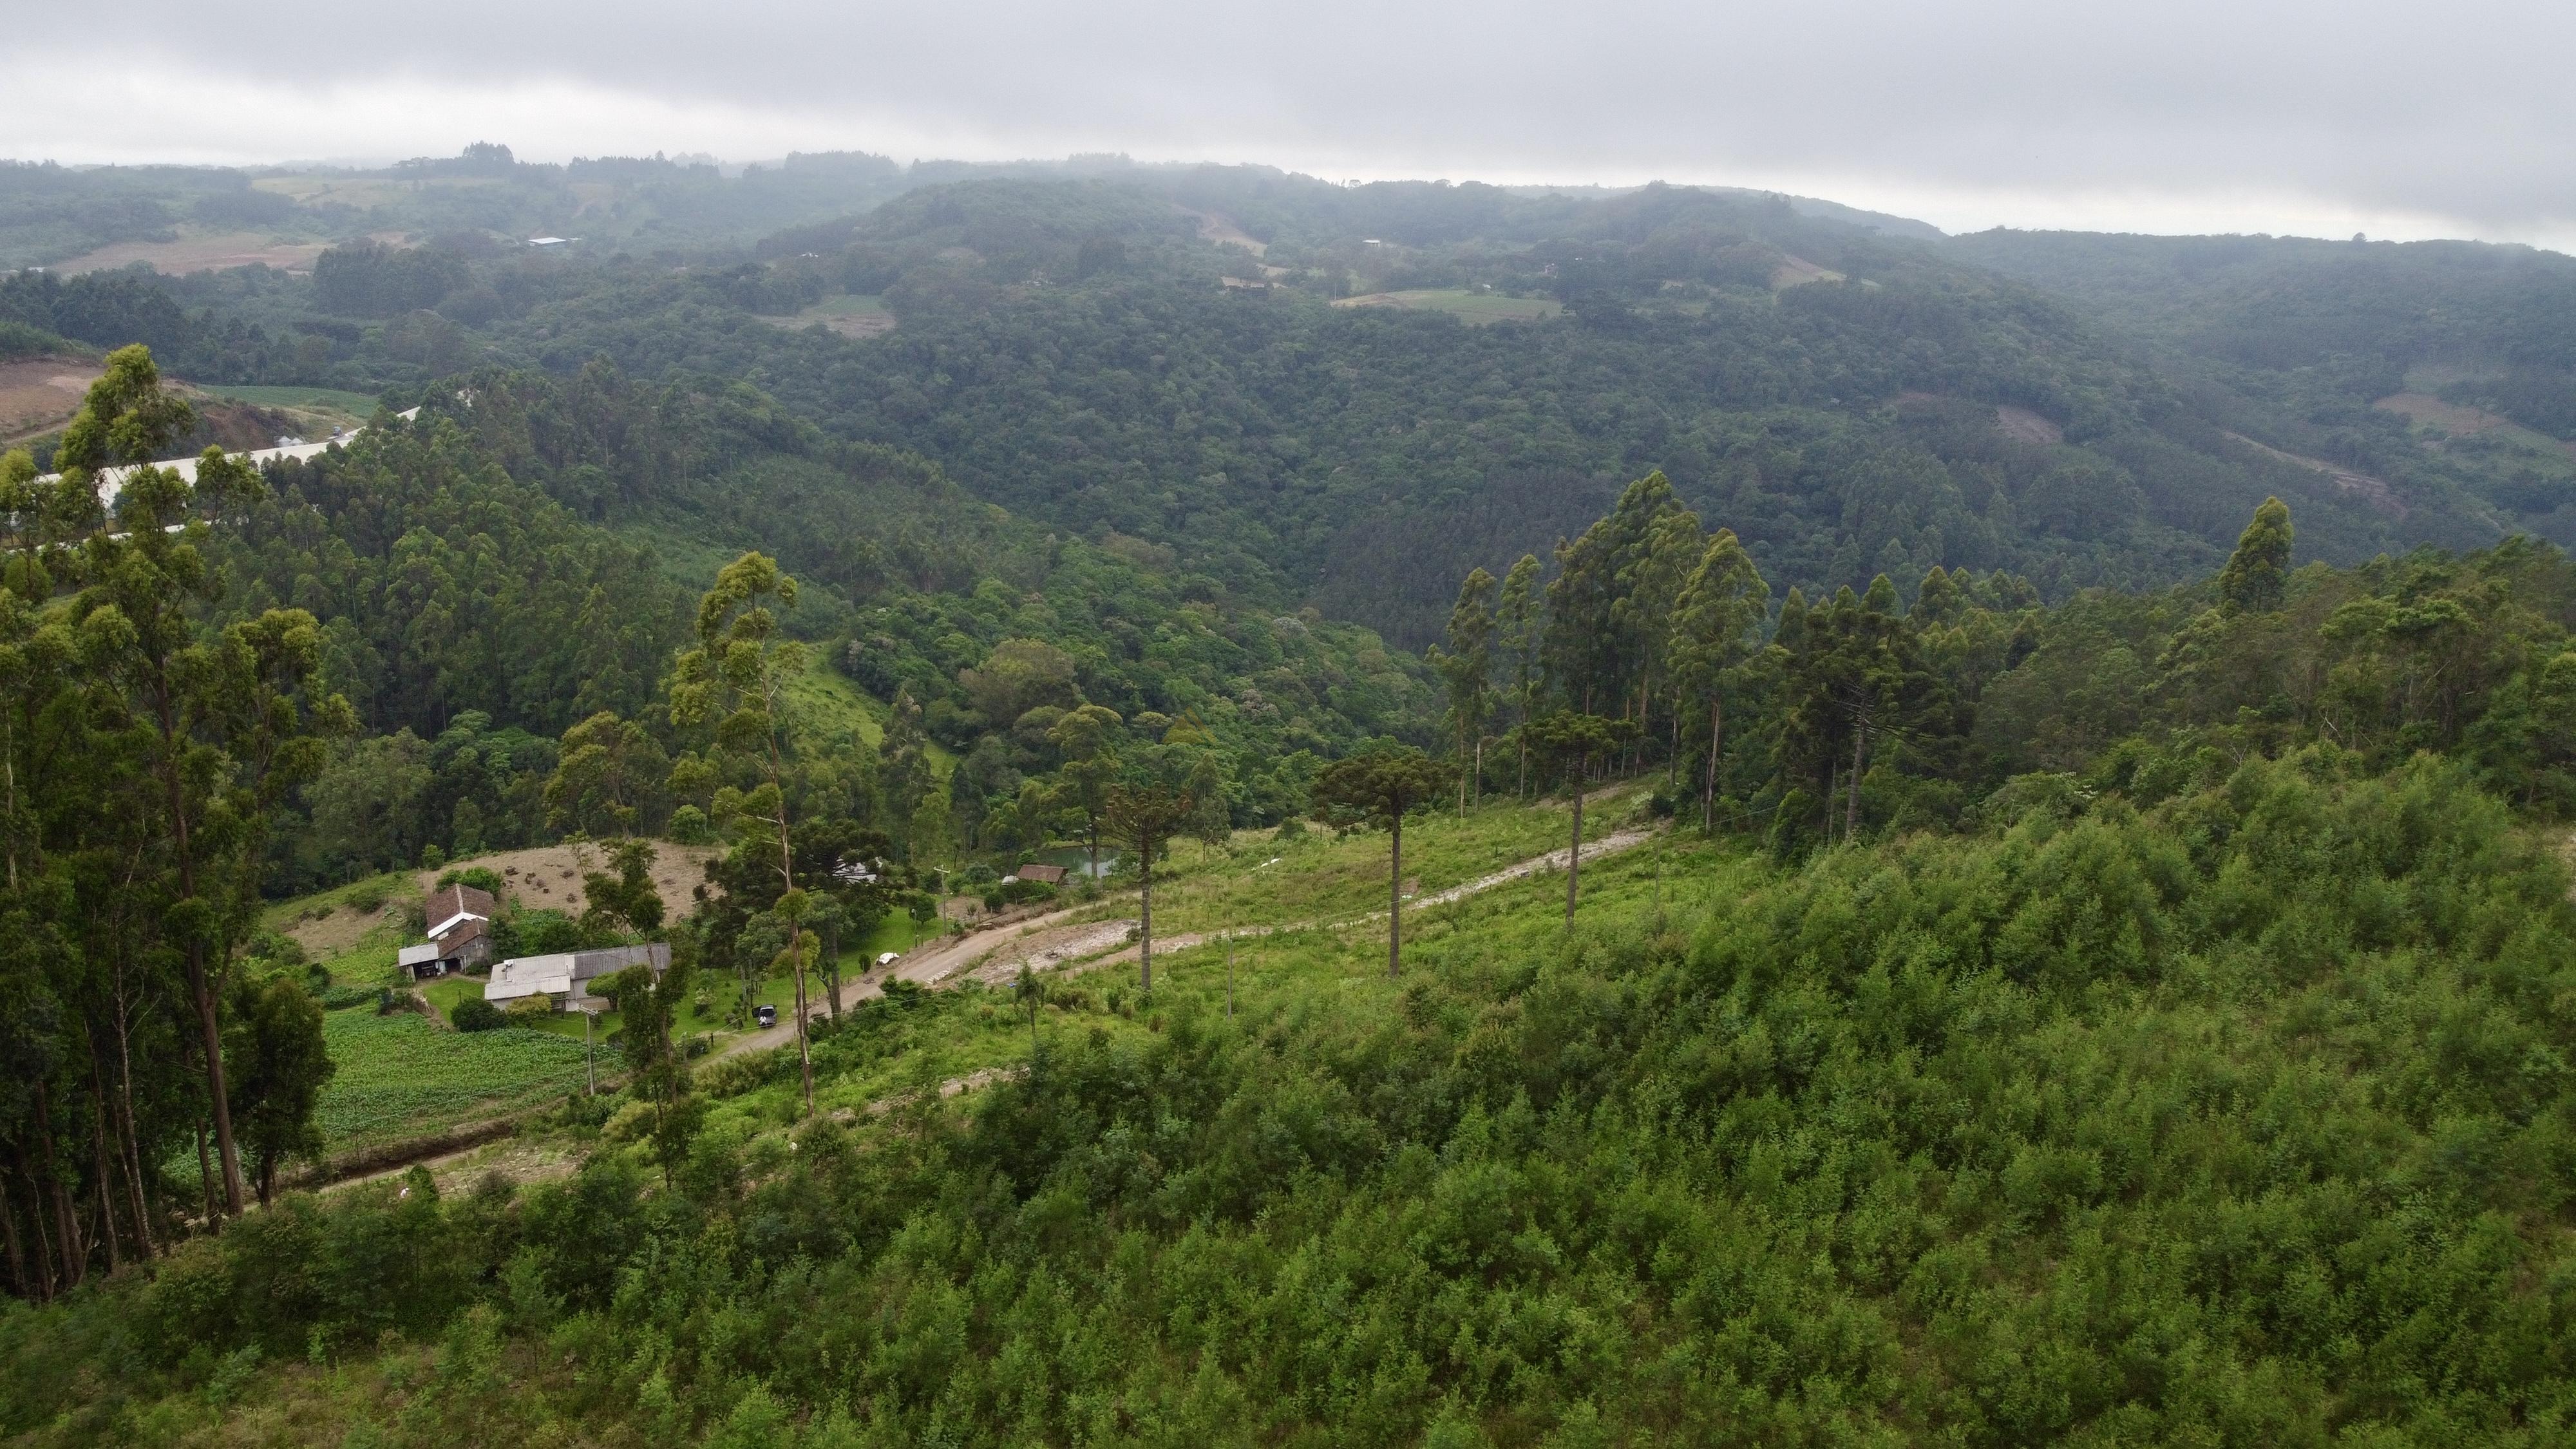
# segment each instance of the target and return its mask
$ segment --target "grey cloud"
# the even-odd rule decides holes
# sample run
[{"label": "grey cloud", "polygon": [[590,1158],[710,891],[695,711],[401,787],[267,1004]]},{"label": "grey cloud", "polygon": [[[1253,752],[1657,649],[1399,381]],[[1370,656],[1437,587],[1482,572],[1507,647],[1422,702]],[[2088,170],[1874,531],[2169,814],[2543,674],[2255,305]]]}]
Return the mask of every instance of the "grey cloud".
[{"label": "grey cloud", "polygon": [[[2490,0],[2431,13],[2394,4],[2052,3],[2000,0],[1933,6],[1862,0],[1795,5],[1354,3],[1290,7],[1156,3],[1076,7],[983,0],[942,6],[455,1],[433,8],[354,8],[298,0],[241,10],[137,0],[119,9],[121,47],[152,36],[146,62],[287,89],[317,83],[301,64],[281,59],[280,36],[308,36],[362,105],[369,72],[474,88],[565,81],[677,105],[723,106],[770,117],[781,136],[808,122],[821,146],[899,131],[944,154],[1049,154],[1102,145],[1146,156],[1273,158],[1422,174],[1711,179],[1805,175],[1972,194],[2068,189],[2273,196],[2309,207],[2421,215],[2490,236],[2576,230],[2576,176],[2567,163],[2563,65],[2576,48],[2576,5]],[[80,14],[47,7],[12,24],[20,48],[61,57],[96,43]],[[473,125],[471,114],[421,118],[419,150],[445,149]],[[547,137],[501,138],[543,155]],[[638,137],[635,149],[687,142]]]}]

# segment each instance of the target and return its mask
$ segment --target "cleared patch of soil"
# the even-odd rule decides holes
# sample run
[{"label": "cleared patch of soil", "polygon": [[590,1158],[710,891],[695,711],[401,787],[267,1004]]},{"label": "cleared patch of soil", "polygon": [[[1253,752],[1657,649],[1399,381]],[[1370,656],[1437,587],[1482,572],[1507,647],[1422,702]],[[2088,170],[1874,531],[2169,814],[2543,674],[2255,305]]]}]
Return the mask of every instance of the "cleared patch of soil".
[{"label": "cleared patch of soil", "polygon": [[287,271],[310,271],[316,258],[330,243],[321,242],[282,242],[264,234],[243,232],[181,237],[171,242],[118,242],[48,268],[64,276],[125,267],[140,260],[159,272],[176,275],[205,270],[221,270],[259,263]]},{"label": "cleared patch of soil", "polygon": [[[414,873],[415,888],[424,895],[444,871],[470,866],[490,869],[503,878],[506,897],[525,907],[542,907],[579,912],[584,903],[580,878],[585,870],[607,870],[605,851],[595,844],[578,852],[567,844],[493,853],[452,862],[436,870],[424,870]],[[704,882],[703,863],[721,853],[718,847],[681,845],[656,841],[656,859],[650,874],[668,919],[675,920],[694,909],[693,888]]]},{"label": "cleared patch of soil", "polygon": [[799,330],[818,323],[835,334],[854,339],[863,339],[891,332],[896,326],[896,318],[889,312],[818,316],[760,317],[759,320],[787,330]]},{"label": "cleared patch of soil", "polygon": [[2058,425],[2041,415],[2027,409],[2006,405],[1996,407],[1997,426],[2002,432],[2017,441],[2036,446],[2055,446],[2063,443],[2063,431]]},{"label": "cleared patch of soil", "polygon": [[400,903],[390,901],[375,911],[363,912],[350,905],[345,905],[320,918],[300,920],[285,928],[284,933],[312,956],[325,959],[343,954],[353,949],[377,927],[400,919]]},{"label": "cleared patch of soil", "polygon": [[67,422],[77,411],[90,384],[102,374],[99,366],[82,360],[56,357],[0,363],[0,440],[12,440],[46,432]]},{"label": "cleared patch of soil", "polygon": [[1246,233],[1229,217],[1222,213],[1197,211],[1187,208],[1178,208],[1195,220],[1199,237],[1210,242],[1244,247],[1256,256],[1266,255],[1267,245]]},{"label": "cleared patch of soil", "polygon": [[[422,1160],[442,1198],[469,1191],[493,1173],[522,1186],[556,1180],[575,1174],[582,1159],[569,1145],[548,1139],[507,1136],[499,1140]],[[401,1176],[415,1163],[403,1163],[344,1177],[328,1184],[324,1191]]]},{"label": "cleared patch of soil", "polygon": [[2325,475],[2339,491],[2362,499],[2375,510],[2401,521],[2409,510],[2392,487],[2385,481],[2327,461],[2271,447],[2238,433],[2228,432],[2226,436],[2272,459]]},{"label": "cleared patch of soil", "polygon": [[1812,282],[1845,280],[1844,275],[1798,257],[1788,255],[1775,267],[1770,280],[1770,287],[1776,291]]},{"label": "cleared patch of soil", "polygon": [[980,963],[966,973],[969,978],[992,986],[1006,985],[1015,979],[1023,961],[1033,973],[1049,971],[1108,952],[1124,944],[1140,923],[1123,919],[1052,928],[1015,941],[993,944]]},{"label": "cleared patch of soil", "polygon": [[2453,403],[2425,393],[2403,392],[2380,399],[2373,406],[2408,417],[2413,423],[2437,426],[2454,436],[2467,437],[2502,430],[2533,443],[2563,450],[2572,458],[2576,458],[2576,443],[2550,438],[2524,427],[2501,415],[2468,405]]},{"label": "cleared patch of soil", "polygon": [[[351,950],[376,926],[400,919],[405,907],[420,902],[441,874],[466,865],[487,868],[504,878],[504,898],[523,907],[541,907],[577,914],[584,908],[580,866],[571,846],[558,845],[516,851],[491,853],[412,873],[413,895],[387,901],[378,911],[362,912],[346,905],[323,917],[296,922],[284,932],[315,956],[328,957]],[[658,857],[650,873],[669,920],[676,920],[694,910],[693,889],[704,880],[703,863],[720,852],[714,847],[654,842]],[[604,853],[596,845],[586,850],[589,871],[607,869]]]}]

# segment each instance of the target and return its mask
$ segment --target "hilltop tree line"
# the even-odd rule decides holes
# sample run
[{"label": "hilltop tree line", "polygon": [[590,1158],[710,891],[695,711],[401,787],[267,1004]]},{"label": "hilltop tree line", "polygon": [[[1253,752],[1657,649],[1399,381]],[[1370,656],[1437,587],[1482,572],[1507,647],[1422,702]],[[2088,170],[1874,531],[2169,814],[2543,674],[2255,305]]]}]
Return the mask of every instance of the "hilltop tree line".
[{"label": "hilltop tree line", "polygon": [[2576,812],[2576,571],[2557,549],[2524,538],[2459,557],[2429,550],[2346,569],[2292,565],[2294,530],[2287,506],[2266,500],[2213,580],[2158,593],[2086,592],[2052,610],[2019,578],[1932,569],[1904,592],[1887,575],[1812,602],[1795,586],[1778,600],[1731,530],[1709,533],[1658,474],[1630,485],[1610,514],[1555,550],[1552,570],[1527,555],[1499,582],[1480,568],[1466,577],[1432,664],[1445,683],[1447,735],[1462,789],[1527,792],[1530,751],[1556,718],[1598,719],[1625,737],[1609,764],[1664,770],[1661,804],[1710,828],[1756,833],[1785,859],[1849,838],[1968,824],[1996,788],[2119,789],[2152,800],[2211,781],[2248,755],[2316,744],[2386,768],[2419,749],[2453,756],[2498,794],[2546,815]]}]

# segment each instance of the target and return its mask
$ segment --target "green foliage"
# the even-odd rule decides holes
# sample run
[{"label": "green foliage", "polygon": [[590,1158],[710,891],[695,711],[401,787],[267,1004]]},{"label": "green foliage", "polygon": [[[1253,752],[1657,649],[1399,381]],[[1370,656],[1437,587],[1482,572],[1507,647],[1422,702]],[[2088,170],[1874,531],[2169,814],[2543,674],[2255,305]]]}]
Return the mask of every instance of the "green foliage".
[{"label": "green foliage", "polygon": [[452,885],[460,885],[483,891],[498,901],[504,896],[506,888],[503,879],[490,868],[481,866],[463,866],[441,872],[434,883],[440,890]]},{"label": "green foliage", "polygon": [[583,1082],[584,1055],[581,1040],[538,1031],[447,1031],[412,1011],[380,1016],[363,1010],[328,1013],[323,1032],[335,1069],[318,1102],[315,1119],[329,1151],[424,1135],[555,1099]]},{"label": "green foliage", "polygon": [[[1502,903],[1426,950],[1432,968],[1403,988],[1330,979],[1348,1005],[1260,997],[1246,1030],[1223,1026],[1176,982],[1164,1030],[1051,1031],[1042,1074],[851,1128],[819,1121],[781,1139],[701,1136],[660,1193],[619,1153],[517,1199],[299,1198],[187,1253],[153,1281],[0,1320],[13,1429],[97,1399],[97,1355],[127,1353],[134,1400],[181,1391],[245,1348],[435,1342],[439,1374],[486,1373],[494,1400],[608,1435],[772,1433],[796,1421],[889,1438],[1074,1438],[1101,1400],[1199,1443],[1313,1436],[1334,1442],[1690,1440],[1853,1436],[1991,1444],[2228,1436],[2524,1442],[2571,1412],[2556,1344],[2568,1101],[2559,1005],[2576,932],[2565,867],[2452,766],[2426,760],[2381,777],[2319,750],[2249,766],[2152,810],[2072,799],[1980,833],[1832,853],[1794,872],[1701,852],[1671,914],[1648,911],[1642,865],[1603,891],[1605,916],[1558,938],[1539,905]],[[955,998],[874,1005],[824,1046],[833,1056]],[[251,1405],[284,1382],[265,1369],[229,1388]],[[602,1382],[549,1372],[551,1353],[601,1365]],[[763,1324],[709,1353],[721,1321]],[[687,1295],[630,1291],[686,1271]]]},{"label": "green foliage", "polygon": [[458,1002],[448,1013],[450,1024],[459,1032],[478,1032],[498,1029],[510,1024],[506,1013],[486,999],[479,997],[468,997]]},{"label": "green foliage", "polygon": [[2291,555],[2292,533],[2288,508],[2276,497],[2264,500],[2218,577],[2217,589],[2222,605],[2228,609],[2260,613],[2279,608],[2284,598]]}]

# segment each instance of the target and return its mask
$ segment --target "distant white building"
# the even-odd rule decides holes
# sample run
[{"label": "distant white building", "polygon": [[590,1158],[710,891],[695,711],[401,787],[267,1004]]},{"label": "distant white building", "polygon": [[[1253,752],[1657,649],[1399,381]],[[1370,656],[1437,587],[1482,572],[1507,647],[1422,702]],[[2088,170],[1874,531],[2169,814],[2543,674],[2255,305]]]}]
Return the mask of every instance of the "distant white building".
[{"label": "distant white building", "polygon": [[593,982],[634,966],[648,965],[657,977],[669,969],[671,949],[667,943],[644,945],[506,959],[495,965],[484,998],[498,1005],[539,995],[556,998],[561,1010],[597,1010],[606,1008],[606,1001],[590,992]]}]

